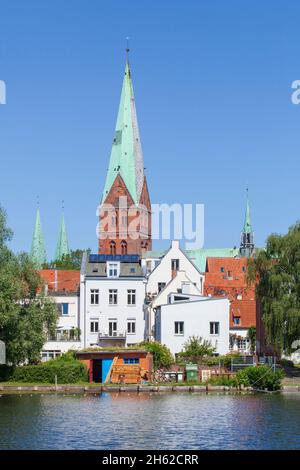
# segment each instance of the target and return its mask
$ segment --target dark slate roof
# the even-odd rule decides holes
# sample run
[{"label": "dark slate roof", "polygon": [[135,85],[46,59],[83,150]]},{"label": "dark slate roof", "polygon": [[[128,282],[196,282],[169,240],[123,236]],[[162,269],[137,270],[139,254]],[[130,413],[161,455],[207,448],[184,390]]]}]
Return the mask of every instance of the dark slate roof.
[{"label": "dark slate roof", "polygon": [[137,278],[144,277],[143,271],[141,266],[140,259],[138,255],[94,255],[92,254],[88,256],[87,255],[85,263],[84,274],[89,277],[100,277],[107,278],[106,266],[107,268],[107,262],[120,262],[120,273],[119,278]]}]

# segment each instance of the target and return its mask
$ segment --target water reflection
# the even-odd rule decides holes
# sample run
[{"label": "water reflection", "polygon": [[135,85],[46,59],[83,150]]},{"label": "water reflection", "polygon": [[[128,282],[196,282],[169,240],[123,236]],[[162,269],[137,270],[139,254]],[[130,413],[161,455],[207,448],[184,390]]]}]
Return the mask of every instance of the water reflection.
[{"label": "water reflection", "polygon": [[96,396],[44,395],[10,395],[0,397],[0,449],[169,449],[300,449],[300,397],[289,395],[225,396],[198,394],[192,394],[105,393]]}]

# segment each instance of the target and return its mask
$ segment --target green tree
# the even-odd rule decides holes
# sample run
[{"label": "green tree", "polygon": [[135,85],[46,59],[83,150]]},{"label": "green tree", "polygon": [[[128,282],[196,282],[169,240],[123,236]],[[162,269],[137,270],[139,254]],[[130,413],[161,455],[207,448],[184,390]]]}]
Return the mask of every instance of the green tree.
[{"label": "green tree", "polygon": [[248,282],[257,282],[256,293],[261,302],[264,326],[268,343],[278,350],[290,353],[292,349],[292,343],[300,338],[300,221],[291,227],[286,235],[273,234],[268,237],[265,250],[260,251],[256,258],[249,260],[248,269]]},{"label": "green tree", "polygon": [[50,263],[46,263],[43,267],[45,269],[53,269],[76,270],[80,270],[83,253],[87,251],[89,253],[90,253],[90,249],[85,250],[79,249],[75,249],[77,250],[71,250],[69,254],[68,255],[64,255],[61,260],[59,260],[51,261]]},{"label": "green tree", "polygon": [[0,206],[0,337],[6,344],[7,361],[14,365],[24,362],[35,363],[40,360],[40,353],[48,334],[53,334],[56,326],[57,312],[55,305],[50,299],[44,296],[40,277],[35,271],[28,255],[23,253],[16,256],[8,247],[7,243],[12,237],[12,233],[6,224],[6,213]]},{"label": "green tree", "polygon": [[183,351],[178,355],[181,357],[196,358],[194,359],[200,358],[204,356],[211,356],[215,352],[215,348],[214,348],[209,340],[205,340],[201,337],[197,336],[192,336],[183,344]]},{"label": "green tree", "polygon": [[250,341],[250,350],[251,354],[254,354],[256,349],[256,328],[257,327],[253,326],[248,329],[248,337]]},{"label": "green tree", "polygon": [[140,347],[142,347],[148,351],[153,354],[153,361],[154,369],[156,370],[160,368],[169,367],[173,362],[174,364],[174,358],[171,352],[167,346],[155,341],[150,341],[152,342],[145,342],[140,344]]}]

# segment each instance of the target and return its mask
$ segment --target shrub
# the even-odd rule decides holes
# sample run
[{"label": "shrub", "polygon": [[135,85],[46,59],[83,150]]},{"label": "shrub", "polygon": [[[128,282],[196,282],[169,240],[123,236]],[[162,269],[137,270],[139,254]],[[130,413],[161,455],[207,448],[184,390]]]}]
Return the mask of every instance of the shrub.
[{"label": "shrub", "polygon": [[221,376],[219,377],[211,377],[208,382],[210,384],[214,385],[227,386],[232,387],[237,385],[237,381],[236,381],[235,377],[230,378]]},{"label": "shrub", "polygon": [[15,367],[0,366],[0,381],[7,381],[23,382],[34,383],[55,383],[55,376],[57,376],[57,383],[74,383],[84,381],[88,381],[88,375],[86,367],[84,364],[74,358],[74,353],[70,351],[57,358],[37,365],[27,365]]},{"label": "shrub", "polygon": [[187,357],[193,359],[200,358],[204,356],[211,356],[215,352],[215,348],[214,348],[209,340],[205,340],[201,337],[197,336],[191,336],[183,345],[184,350],[178,354],[178,358],[185,358]]},{"label": "shrub", "polygon": [[271,368],[267,366],[256,366],[252,367],[248,367],[237,372],[236,379],[238,385],[250,386],[254,388],[261,389],[266,389],[270,391],[279,390],[281,386],[281,381],[284,376],[283,370],[279,369],[275,369],[275,371]]},{"label": "shrub", "polygon": [[169,367],[170,365],[174,363],[174,358],[170,351],[168,347],[158,342],[154,341],[150,342],[141,343],[141,345],[144,349],[153,354],[153,365],[155,370],[161,368]]}]

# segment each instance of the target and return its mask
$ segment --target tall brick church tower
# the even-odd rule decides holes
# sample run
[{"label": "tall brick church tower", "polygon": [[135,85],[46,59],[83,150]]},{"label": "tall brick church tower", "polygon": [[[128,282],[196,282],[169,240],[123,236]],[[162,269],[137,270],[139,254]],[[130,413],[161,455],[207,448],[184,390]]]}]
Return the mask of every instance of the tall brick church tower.
[{"label": "tall brick church tower", "polygon": [[126,63],[121,96],[115,132],[105,184],[100,206],[98,235],[99,239],[99,254],[137,254],[141,255],[144,251],[151,250],[151,205],[144,168],[144,164],[137,118],[134,95],[128,56],[129,49],[126,49]]}]

